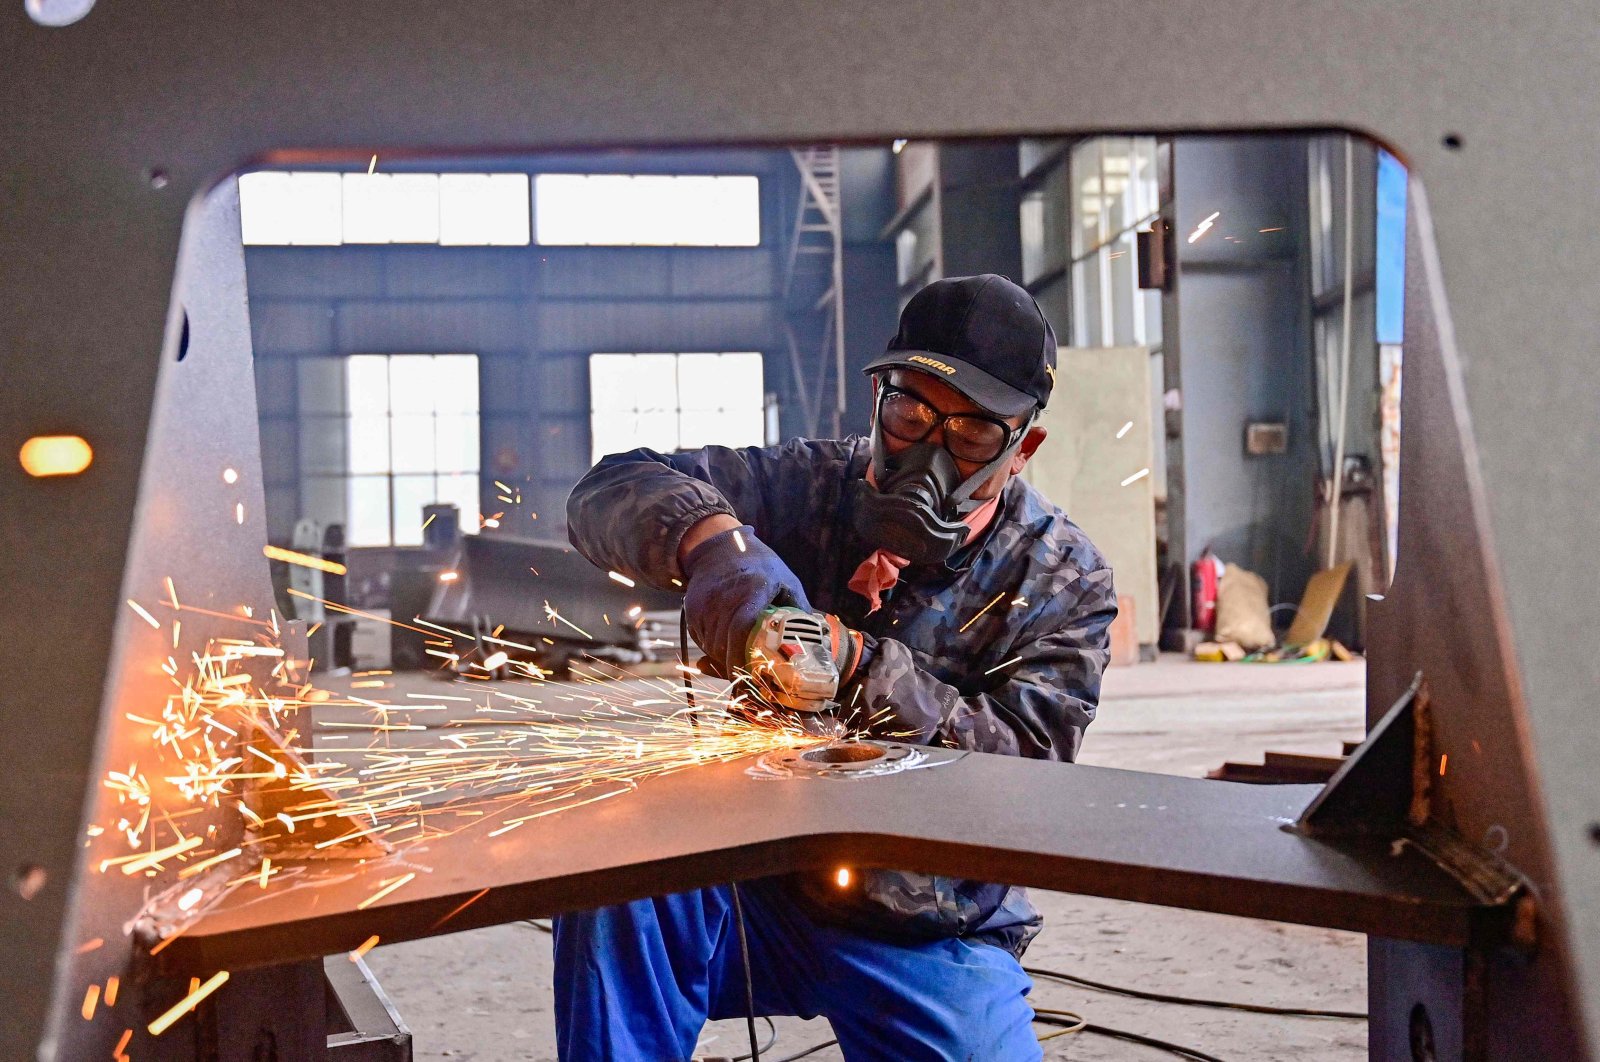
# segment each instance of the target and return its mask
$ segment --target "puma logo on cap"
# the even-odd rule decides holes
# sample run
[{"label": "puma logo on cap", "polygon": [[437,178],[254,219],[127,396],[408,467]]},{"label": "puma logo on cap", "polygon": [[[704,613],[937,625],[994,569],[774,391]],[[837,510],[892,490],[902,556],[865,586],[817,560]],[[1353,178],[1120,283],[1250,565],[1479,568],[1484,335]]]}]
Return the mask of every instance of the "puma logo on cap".
[{"label": "puma logo on cap", "polygon": [[912,355],[907,357],[905,361],[927,365],[947,375],[952,375],[956,372],[955,368],[941,361],[921,355]]}]

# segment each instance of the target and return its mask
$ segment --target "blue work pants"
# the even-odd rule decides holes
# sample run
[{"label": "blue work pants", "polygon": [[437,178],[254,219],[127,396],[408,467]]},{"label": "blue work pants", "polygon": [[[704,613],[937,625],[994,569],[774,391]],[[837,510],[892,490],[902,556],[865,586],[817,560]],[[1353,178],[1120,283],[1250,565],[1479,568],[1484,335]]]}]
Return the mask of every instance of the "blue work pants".
[{"label": "blue work pants", "polygon": [[[1011,954],[993,945],[955,939],[897,943],[818,923],[791,902],[777,880],[761,880],[739,885],[747,933],[756,1015],[827,1017],[849,1062],[1030,1062],[1041,1058],[1026,997],[1032,983]],[[746,1012],[746,991],[731,887],[719,886],[559,917],[555,923],[555,1009],[560,1059],[570,1062],[687,1062],[706,1019],[741,1018]],[[804,1046],[785,1043],[773,1049],[780,1057]]]}]

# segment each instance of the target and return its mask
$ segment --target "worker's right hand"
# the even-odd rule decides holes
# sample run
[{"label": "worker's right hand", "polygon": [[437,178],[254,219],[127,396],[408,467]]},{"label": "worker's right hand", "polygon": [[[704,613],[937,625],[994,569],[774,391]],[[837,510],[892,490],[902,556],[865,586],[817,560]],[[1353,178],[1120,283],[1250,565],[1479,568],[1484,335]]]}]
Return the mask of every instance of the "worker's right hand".
[{"label": "worker's right hand", "polygon": [[747,641],[763,610],[783,596],[786,602],[810,610],[801,582],[780,557],[756,537],[752,527],[745,525],[717,534],[694,548],[684,559],[682,566],[687,579],[685,609],[690,637],[726,675],[744,666]]}]

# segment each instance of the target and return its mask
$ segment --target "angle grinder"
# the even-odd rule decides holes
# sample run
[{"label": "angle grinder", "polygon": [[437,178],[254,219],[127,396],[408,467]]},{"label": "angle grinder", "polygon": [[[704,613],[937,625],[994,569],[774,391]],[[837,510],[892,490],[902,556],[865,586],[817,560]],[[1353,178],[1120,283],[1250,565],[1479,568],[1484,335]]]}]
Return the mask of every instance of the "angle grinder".
[{"label": "angle grinder", "polygon": [[840,706],[836,700],[842,676],[849,674],[860,651],[858,637],[828,614],[804,610],[781,599],[761,613],[746,646],[746,668],[754,685],[770,701],[794,712],[806,731],[822,736],[840,736],[846,729],[836,716]]}]

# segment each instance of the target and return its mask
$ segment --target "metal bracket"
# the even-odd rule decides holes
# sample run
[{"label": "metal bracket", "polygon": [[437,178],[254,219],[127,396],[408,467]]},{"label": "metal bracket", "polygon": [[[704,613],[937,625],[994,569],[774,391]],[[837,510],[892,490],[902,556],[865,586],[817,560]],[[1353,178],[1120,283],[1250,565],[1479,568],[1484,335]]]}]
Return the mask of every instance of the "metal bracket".
[{"label": "metal bracket", "polygon": [[1530,948],[1534,945],[1532,899],[1526,890],[1524,876],[1496,856],[1467,842],[1434,816],[1434,722],[1427,685],[1421,672],[1288,830],[1317,838],[1378,837],[1390,839],[1397,854],[1407,844],[1417,849],[1485,905],[1516,907],[1510,935],[1513,943]]}]

